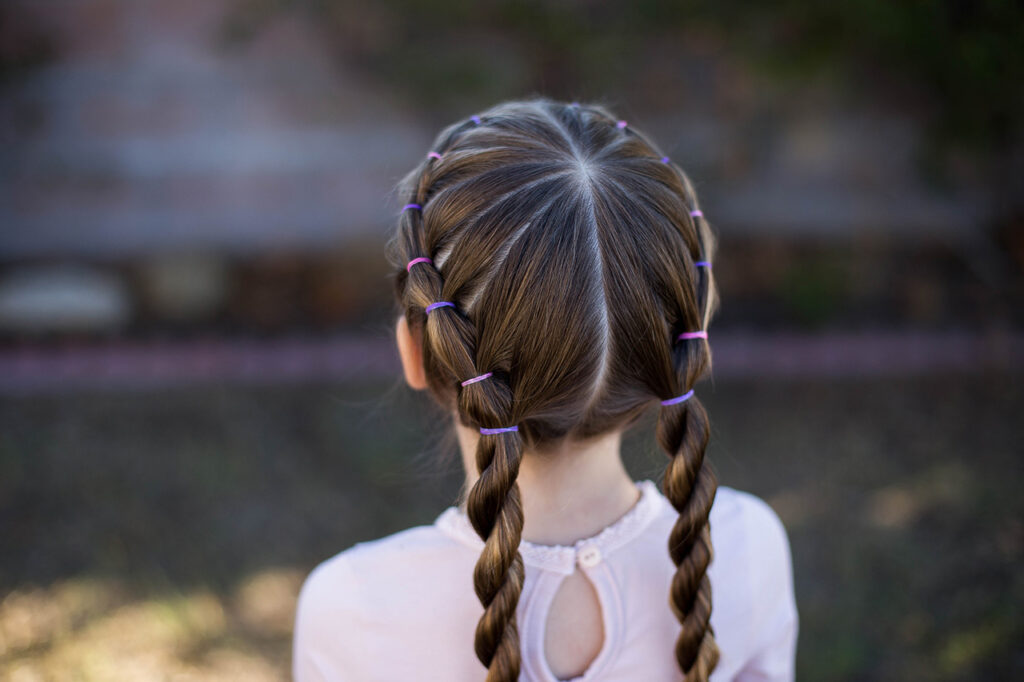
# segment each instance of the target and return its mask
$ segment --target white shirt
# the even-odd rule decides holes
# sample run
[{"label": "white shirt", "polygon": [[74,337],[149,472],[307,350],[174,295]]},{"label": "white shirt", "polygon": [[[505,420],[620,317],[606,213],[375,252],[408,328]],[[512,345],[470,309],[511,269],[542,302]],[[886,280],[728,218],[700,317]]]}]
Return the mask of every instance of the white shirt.
[{"label": "white shirt", "polygon": [[[473,590],[472,572],[483,545],[463,511],[451,506],[430,525],[408,529],[378,540],[358,544],[317,566],[305,581],[299,598],[293,645],[294,682],[392,682],[397,681],[480,682],[487,673],[473,652],[474,631],[483,609]],[[587,671],[573,682],[677,682],[682,679],[674,658],[674,643],[680,627],[668,604],[669,586],[674,569],[666,545],[677,514],[652,481],[641,481],[640,499],[628,513],[596,535],[569,546],[546,546],[523,542],[519,548],[525,564],[525,582],[517,610],[522,656],[520,682],[557,682],[544,657],[544,623],[561,580],[579,567],[594,585],[604,618],[604,645]],[[709,517],[714,556],[708,570],[713,600],[711,623],[722,656],[710,681],[792,681],[798,625],[788,540],[783,526],[771,507],[755,496],[723,486],[719,488]]]}]

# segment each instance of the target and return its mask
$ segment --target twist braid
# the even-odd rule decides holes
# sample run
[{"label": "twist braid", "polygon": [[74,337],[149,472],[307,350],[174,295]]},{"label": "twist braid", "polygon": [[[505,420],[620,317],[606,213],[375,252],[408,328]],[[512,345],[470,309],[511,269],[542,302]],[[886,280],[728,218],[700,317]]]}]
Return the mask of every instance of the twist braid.
[{"label": "twist braid", "polygon": [[[516,611],[524,581],[524,566],[519,550],[523,525],[523,512],[517,479],[522,453],[522,438],[517,431],[479,437],[475,459],[479,474],[467,497],[467,514],[472,525],[485,544],[474,570],[474,589],[484,609],[475,632],[475,651],[478,658],[488,669],[487,682],[514,682],[520,676],[520,650]],[[494,372],[488,380],[463,385],[461,380],[481,374],[475,360],[477,332],[471,320],[456,307],[439,307],[428,315],[423,312],[430,303],[456,298],[454,291],[447,291],[443,277],[431,260],[410,269],[401,283],[408,320],[422,319],[425,369],[429,372],[442,374],[457,391],[456,403],[460,419],[464,424],[485,428],[499,428],[515,423],[512,392],[502,372]],[[404,212],[408,242],[404,247],[410,258],[426,254],[433,259],[437,245],[429,242],[422,223],[432,185],[431,172],[441,159],[432,158],[420,178],[412,202],[424,208]]]},{"label": "twist braid", "polygon": [[669,537],[669,551],[676,568],[671,587],[670,605],[683,627],[676,641],[675,655],[687,682],[705,682],[718,661],[718,650],[709,624],[712,604],[710,583],[706,573],[713,555],[710,537],[708,518],[717,487],[716,477],[705,461],[704,454],[709,435],[707,414],[695,396],[681,404],[662,408],[657,424],[657,438],[660,445],[670,456],[663,485],[665,495],[679,513]]},{"label": "twist braid", "polygon": [[519,677],[520,655],[516,610],[524,582],[524,567],[519,551],[523,522],[521,499],[516,481],[522,449],[519,433],[512,432],[498,435],[481,437],[477,448],[476,459],[480,474],[468,496],[467,513],[476,531],[485,541],[484,549],[474,568],[474,589],[485,610],[476,628],[475,649],[478,659],[488,667],[487,682],[514,682]]}]

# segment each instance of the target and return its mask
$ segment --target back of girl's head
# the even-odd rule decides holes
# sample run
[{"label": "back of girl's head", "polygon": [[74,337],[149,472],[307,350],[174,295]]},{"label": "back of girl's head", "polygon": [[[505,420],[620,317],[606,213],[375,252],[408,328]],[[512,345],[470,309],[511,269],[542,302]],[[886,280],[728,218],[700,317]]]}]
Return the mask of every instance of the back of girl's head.
[{"label": "back of girl's head", "polygon": [[706,571],[712,553],[707,521],[717,482],[703,458],[708,438],[707,417],[692,389],[695,382],[710,370],[710,352],[703,333],[718,302],[711,273],[714,242],[686,175],[637,130],[600,106],[568,104],[538,99],[504,103],[442,130],[427,157],[399,184],[405,206],[389,249],[396,271],[396,293],[410,326],[420,340],[429,388],[440,404],[457,410],[461,423],[482,430],[475,459],[481,475],[468,494],[467,515],[486,544],[474,576],[474,586],[484,608],[474,646],[492,681],[518,679],[519,651],[515,614],[524,572],[518,551],[523,516],[516,479],[523,450],[543,450],[625,427],[653,404],[659,404],[657,439],[669,457],[662,490],[681,515],[668,539],[669,553],[677,568],[667,600],[682,624],[675,654],[688,680],[706,680],[718,657],[710,627],[711,597]]}]

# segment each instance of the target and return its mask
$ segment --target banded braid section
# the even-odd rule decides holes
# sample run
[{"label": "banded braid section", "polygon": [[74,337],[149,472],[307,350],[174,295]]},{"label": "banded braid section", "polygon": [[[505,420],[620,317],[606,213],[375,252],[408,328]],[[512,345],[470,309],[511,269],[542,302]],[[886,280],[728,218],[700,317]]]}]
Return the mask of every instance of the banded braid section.
[{"label": "banded braid section", "polygon": [[[717,299],[710,268],[695,265],[713,259],[714,237],[699,208],[692,184],[683,171],[632,125],[622,130],[622,138],[602,151],[607,157],[608,223],[632,213],[653,230],[660,230],[660,248],[647,247],[654,276],[643,290],[660,293],[643,308],[660,308],[666,333],[662,345],[648,349],[648,356],[664,358],[661,371],[648,381],[661,403],[655,437],[668,456],[662,491],[679,514],[668,538],[669,555],[676,568],[670,585],[669,604],[681,625],[674,653],[686,682],[706,682],[717,664],[719,652],[710,623],[712,596],[707,572],[713,553],[708,519],[717,488],[716,476],[704,457],[710,434],[708,416],[694,389],[696,382],[711,371],[711,354],[707,341],[694,343],[688,338],[704,338]],[[653,322],[628,324],[623,318],[622,329],[643,327]],[[668,191],[651,191],[658,186]]]},{"label": "banded braid section", "polygon": [[[717,478],[705,457],[710,431],[708,416],[700,400],[695,395],[684,403],[661,408],[657,427],[657,441],[669,456],[662,490],[679,514],[670,534],[668,545],[670,555],[676,566],[670,593],[670,604],[682,627],[676,641],[675,656],[687,682],[706,682],[721,656],[710,623],[712,596],[707,570],[713,557],[709,518],[717,488]],[[710,347],[706,342],[706,329],[717,300],[710,269],[694,266],[691,272],[699,327],[705,343],[685,343],[686,332],[674,338],[673,361],[681,389],[688,390],[711,369]],[[699,208],[689,178],[673,164],[668,164],[677,174],[682,186],[681,195],[689,209],[689,218],[694,221],[698,257],[693,262],[711,262],[714,249],[713,237]]]},{"label": "banded braid section", "polygon": [[[466,514],[485,545],[474,569],[474,589],[485,610],[476,627],[474,647],[478,659],[488,669],[487,682],[516,682],[520,671],[520,640],[515,616],[525,577],[523,562],[518,550],[524,521],[517,479],[523,448],[520,433],[512,431],[479,437],[475,460],[480,475],[468,493]],[[464,378],[481,377],[485,372],[476,367],[477,332],[471,320],[462,312],[456,292],[447,291],[441,272],[436,268],[436,245],[424,231],[423,215],[429,211],[436,176],[454,172],[448,168],[449,154],[442,154],[423,170],[411,201],[422,205],[425,210],[404,212],[401,219],[407,223],[401,231],[408,240],[404,248],[409,255],[430,254],[429,258],[407,272],[401,297],[409,319],[421,319],[425,363],[429,372],[447,376],[457,393],[457,409],[463,422],[485,428],[498,428],[514,423],[512,392],[502,372],[489,372],[488,380],[463,383]],[[432,303],[450,296],[456,305],[435,308],[428,316],[425,312]]]}]

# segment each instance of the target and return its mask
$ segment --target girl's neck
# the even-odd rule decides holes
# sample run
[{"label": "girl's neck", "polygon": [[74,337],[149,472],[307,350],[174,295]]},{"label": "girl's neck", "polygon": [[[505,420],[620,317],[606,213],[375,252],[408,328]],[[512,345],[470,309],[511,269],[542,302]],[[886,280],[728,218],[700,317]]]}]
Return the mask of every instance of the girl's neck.
[{"label": "girl's neck", "polygon": [[[526,451],[521,462],[518,479],[522,499],[524,518],[523,539],[536,544],[551,545],[570,545],[578,540],[593,536],[625,515],[639,499],[640,492],[623,465],[620,454],[621,430],[584,442],[569,443],[556,450],[539,453]],[[467,477],[467,491],[478,478],[475,463],[476,444],[480,435],[456,422],[456,429]]]}]

